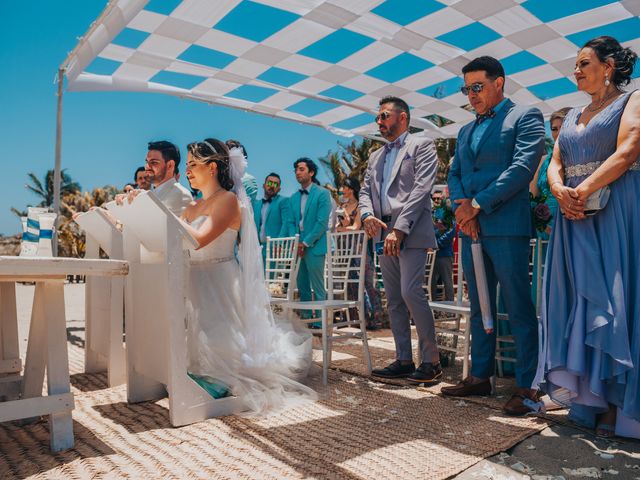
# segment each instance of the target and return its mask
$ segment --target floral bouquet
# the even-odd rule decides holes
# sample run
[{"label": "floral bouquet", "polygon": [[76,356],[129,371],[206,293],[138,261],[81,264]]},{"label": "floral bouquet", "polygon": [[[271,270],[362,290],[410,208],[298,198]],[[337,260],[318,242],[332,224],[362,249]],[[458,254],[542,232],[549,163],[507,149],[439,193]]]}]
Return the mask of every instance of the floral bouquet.
[{"label": "floral bouquet", "polygon": [[432,213],[432,217],[435,224],[441,224],[446,231],[453,228],[455,220],[455,216],[451,207],[450,198],[443,198],[440,204],[433,209]]},{"label": "floral bouquet", "polygon": [[551,210],[546,202],[548,197],[545,195],[540,195],[535,197],[530,194],[530,201],[534,226],[538,232],[546,232],[553,217]]}]

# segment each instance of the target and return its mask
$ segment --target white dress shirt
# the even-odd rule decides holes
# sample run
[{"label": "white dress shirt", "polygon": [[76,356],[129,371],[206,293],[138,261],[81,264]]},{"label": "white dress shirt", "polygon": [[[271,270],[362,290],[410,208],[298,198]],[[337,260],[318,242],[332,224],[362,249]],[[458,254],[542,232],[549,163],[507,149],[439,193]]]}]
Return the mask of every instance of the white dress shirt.
[{"label": "white dress shirt", "polygon": [[[390,183],[390,181],[394,166],[397,160],[397,156],[401,146],[394,146],[386,152],[383,173],[383,178],[380,190],[381,194],[381,203],[382,215],[390,215],[392,210],[388,197],[388,190]],[[400,145],[403,144],[407,134],[405,131],[398,139]]]},{"label": "white dress shirt", "polygon": [[263,200],[262,203],[261,212],[260,235],[260,239],[261,243],[265,243],[266,241],[265,226],[268,213],[271,203]]},{"label": "white dress shirt", "polygon": [[171,178],[152,190],[161,202],[175,215],[179,217],[185,209],[193,200],[190,192],[173,178]]},{"label": "white dress shirt", "polygon": [[[306,195],[302,194],[301,193],[301,198],[300,211],[301,217],[299,227],[300,225],[300,231],[303,232],[304,230],[304,215],[306,207],[307,200],[309,196],[309,193],[307,194]],[[309,185],[309,186],[305,188],[301,188],[300,190],[306,190],[307,192],[311,192],[310,191],[312,187],[312,184]]]}]

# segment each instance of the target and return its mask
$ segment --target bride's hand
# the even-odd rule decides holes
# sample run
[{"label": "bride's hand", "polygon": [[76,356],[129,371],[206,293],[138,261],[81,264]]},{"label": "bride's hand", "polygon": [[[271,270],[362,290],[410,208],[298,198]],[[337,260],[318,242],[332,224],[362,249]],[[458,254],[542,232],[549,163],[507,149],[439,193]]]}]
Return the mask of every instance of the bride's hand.
[{"label": "bride's hand", "polygon": [[567,219],[576,220],[585,218],[584,211],[584,207],[585,201],[581,199],[576,189],[562,185],[559,183],[555,183],[551,188],[551,192],[557,200],[560,208],[563,214]]}]

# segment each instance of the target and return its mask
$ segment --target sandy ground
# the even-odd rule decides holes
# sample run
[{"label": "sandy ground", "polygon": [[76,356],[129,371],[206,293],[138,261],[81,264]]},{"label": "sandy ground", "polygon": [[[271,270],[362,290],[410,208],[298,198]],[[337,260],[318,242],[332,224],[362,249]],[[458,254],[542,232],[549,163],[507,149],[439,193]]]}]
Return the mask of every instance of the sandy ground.
[{"label": "sandy ground", "polygon": [[[549,480],[591,478],[640,480],[640,442],[632,440],[616,438],[612,440],[599,439],[589,432],[570,425],[563,421],[547,428],[517,445],[508,451],[482,461],[455,477],[459,479],[494,480],[520,479]],[[65,301],[68,327],[81,332],[84,328],[84,285],[68,284],[65,288]],[[26,350],[34,286],[18,285],[17,290],[20,344],[22,356]]]}]

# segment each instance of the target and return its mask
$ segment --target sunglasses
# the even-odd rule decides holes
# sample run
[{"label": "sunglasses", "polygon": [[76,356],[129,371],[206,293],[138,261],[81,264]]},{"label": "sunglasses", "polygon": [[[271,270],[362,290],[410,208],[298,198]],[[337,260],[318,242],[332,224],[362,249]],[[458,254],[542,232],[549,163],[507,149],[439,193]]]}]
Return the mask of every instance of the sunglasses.
[{"label": "sunglasses", "polygon": [[464,95],[468,95],[471,92],[475,93],[479,93],[483,90],[484,84],[482,83],[475,83],[469,86],[466,85],[461,87],[461,91]]},{"label": "sunglasses", "polygon": [[375,118],[375,122],[381,121],[379,120],[385,121],[391,117],[392,112],[384,111],[376,116]]},{"label": "sunglasses", "polygon": [[442,201],[442,197],[434,196],[433,196],[430,198],[434,201]]},{"label": "sunglasses", "polygon": [[268,187],[279,187],[279,183],[274,181],[266,181],[265,184]]}]

